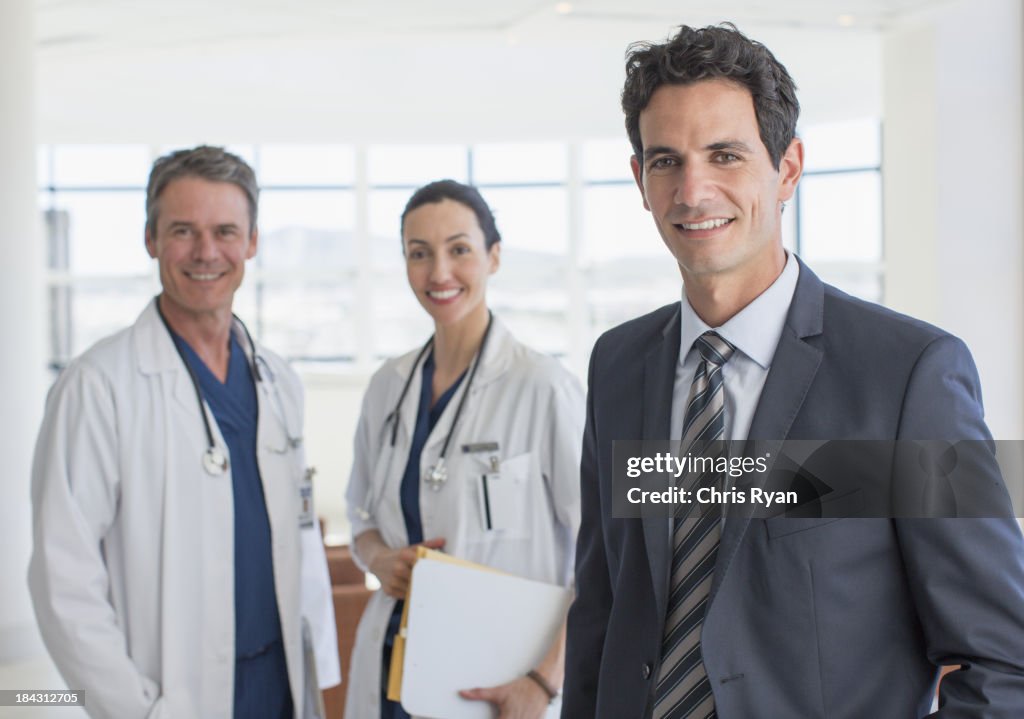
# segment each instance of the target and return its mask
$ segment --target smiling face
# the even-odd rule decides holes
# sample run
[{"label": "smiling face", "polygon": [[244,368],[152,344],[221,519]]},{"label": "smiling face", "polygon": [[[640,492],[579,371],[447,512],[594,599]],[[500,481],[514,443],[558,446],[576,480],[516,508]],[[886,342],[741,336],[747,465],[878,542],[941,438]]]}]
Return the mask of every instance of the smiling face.
[{"label": "smiling face", "polygon": [[159,196],[159,210],[155,227],[146,231],[146,246],[150,256],[158,260],[162,291],[161,308],[178,323],[200,322],[211,316],[221,320],[229,320],[233,297],[243,279],[245,261],[256,255],[257,233],[250,226],[248,201],[244,192],[232,183],[210,181],[196,177],[187,176],[171,181]]},{"label": "smiling face", "polygon": [[642,161],[632,158],[634,176],[642,194],[645,208],[651,212],[663,240],[676,259],[687,284],[730,278],[765,289],[780,274],[784,261],[781,237],[781,203],[793,196],[802,168],[802,145],[794,138],[776,170],[760,137],[752,96],[747,89],[726,80],[706,80],[687,85],[664,85],[656,91],[638,119],[644,154]]},{"label": "smiling face", "polygon": [[439,326],[457,325],[468,317],[486,313],[486,287],[488,278],[499,266],[500,245],[496,242],[490,249],[486,248],[484,236],[474,212],[467,206],[448,198],[440,202],[421,205],[406,215],[403,227],[403,244],[409,283],[419,302]]}]

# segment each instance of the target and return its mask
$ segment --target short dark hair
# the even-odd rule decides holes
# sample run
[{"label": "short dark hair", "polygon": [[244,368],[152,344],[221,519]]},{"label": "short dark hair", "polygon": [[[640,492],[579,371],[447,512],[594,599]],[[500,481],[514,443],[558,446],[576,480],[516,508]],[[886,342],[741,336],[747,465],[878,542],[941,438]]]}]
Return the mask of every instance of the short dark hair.
[{"label": "short dark hair", "polygon": [[649,103],[656,90],[663,85],[686,85],[709,79],[722,79],[734,82],[751,92],[760,135],[776,171],[795,134],[799,111],[795,84],[786,69],[765,46],[746,37],[731,22],[697,29],[683,25],[675,36],[661,44],[642,42],[630,44],[626,57],[626,77],[621,100],[627,132],[635,154],[642,168],[643,147],[639,129],[639,116]]},{"label": "short dark hair", "polygon": [[155,233],[159,210],[159,197],[170,182],[183,177],[196,177],[215,182],[228,182],[240,187],[247,199],[249,208],[250,234],[256,227],[259,189],[254,171],[244,160],[220,147],[202,145],[194,148],[178,150],[156,159],[149,176],[146,199],[147,231]]},{"label": "short dark hair", "polygon": [[473,211],[484,236],[485,245],[488,250],[496,243],[501,241],[492,210],[483,198],[477,188],[449,179],[443,179],[428,184],[417,189],[408,201],[401,216],[401,230],[404,235],[404,227],[406,218],[410,212],[428,203],[439,203],[447,199],[460,203]]}]

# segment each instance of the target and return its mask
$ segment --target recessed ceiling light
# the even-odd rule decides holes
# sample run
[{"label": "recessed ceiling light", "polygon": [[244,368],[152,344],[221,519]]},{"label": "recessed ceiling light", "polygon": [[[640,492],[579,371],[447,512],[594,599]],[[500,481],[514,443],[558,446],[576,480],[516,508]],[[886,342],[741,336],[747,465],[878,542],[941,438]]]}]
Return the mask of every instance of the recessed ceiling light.
[{"label": "recessed ceiling light", "polygon": [[853,26],[855,23],[855,16],[848,14],[843,14],[838,17],[838,23],[840,26],[847,27]]},{"label": "recessed ceiling light", "polygon": [[555,10],[558,14],[565,15],[570,14],[573,9],[572,4],[568,2],[560,2],[555,5]]}]

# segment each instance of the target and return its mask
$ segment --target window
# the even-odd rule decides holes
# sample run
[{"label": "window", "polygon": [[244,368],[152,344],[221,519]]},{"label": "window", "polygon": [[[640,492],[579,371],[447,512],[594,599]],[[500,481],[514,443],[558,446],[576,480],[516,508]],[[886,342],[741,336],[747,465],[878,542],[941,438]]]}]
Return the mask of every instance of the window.
[{"label": "window", "polygon": [[[408,288],[400,241],[400,214],[413,191],[426,182],[447,177],[476,184],[494,211],[503,237],[501,269],[491,281],[490,304],[521,339],[540,350],[563,357],[582,375],[593,339],[609,327],[680,298],[680,276],[642,202],[628,166],[632,149],[623,138],[560,142],[369,146],[269,144],[227,146],[252,163],[261,182],[259,250],[236,301],[236,309],[260,339],[289,358],[367,370],[381,360],[420,345],[431,332],[431,323]],[[104,335],[129,324],[159,287],[155,266],[143,247],[145,187],[152,159],[173,147],[58,145],[39,149],[40,202],[49,230],[51,360],[57,367]],[[866,299],[881,300],[883,261],[879,124],[874,119],[805,127],[806,168],[798,193],[784,213],[784,243],[800,253],[824,279]]]},{"label": "window", "polygon": [[850,293],[875,302],[882,302],[883,272],[881,148],[879,124],[873,120],[859,120],[814,126],[801,133],[805,146],[805,169],[796,200],[797,234],[798,251],[824,280]]},{"label": "window", "polygon": [[568,269],[568,241],[567,192],[564,184],[553,186],[480,187],[481,191],[496,216],[497,225],[502,235],[501,267],[490,283],[489,302],[495,313],[501,316],[518,338],[542,352],[563,356],[568,353],[568,314],[569,294],[566,280]]},{"label": "window", "polygon": [[125,145],[112,147],[68,145],[39,148],[38,168],[41,190],[39,199],[47,234],[47,253],[49,274],[50,366],[59,367],[100,338],[132,322],[158,287],[144,244],[145,204],[144,185],[151,161],[146,146]]},{"label": "window", "polygon": [[354,192],[347,187],[324,188],[317,186],[292,187],[279,185],[260,191],[259,248],[256,256],[258,301],[257,326],[261,340],[292,359],[351,360],[356,353],[353,318],[353,290],[356,273]]}]

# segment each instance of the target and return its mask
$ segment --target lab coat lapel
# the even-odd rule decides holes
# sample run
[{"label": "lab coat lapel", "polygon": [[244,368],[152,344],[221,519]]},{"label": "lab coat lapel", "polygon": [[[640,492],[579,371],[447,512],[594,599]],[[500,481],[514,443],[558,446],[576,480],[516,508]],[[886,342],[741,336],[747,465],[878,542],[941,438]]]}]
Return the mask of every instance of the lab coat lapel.
[{"label": "lab coat lapel", "polygon": [[[201,430],[202,424],[197,403],[196,391],[186,368],[178,353],[171,336],[160,317],[156,305],[157,301],[155,297],[147,306],[136,321],[134,336],[135,347],[139,370],[144,374],[163,374],[170,389],[170,394],[178,407],[195,414],[196,423]],[[212,416],[208,413],[208,420],[214,424]],[[217,435],[217,429],[213,426],[213,432]]]},{"label": "lab coat lapel", "polygon": [[[472,364],[457,390],[449,402],[430,435],[424,447],[423,458],[430,458],[429,463],[422,466],[431,466],[439,455],[446,439],[452,430],[458,408],[467,389],[470,393],[466,399],[447,453],[448,459],[458,450],[457,445],[458,436],[466,431],[467,427],[478,427],[474,406],[475,398],[490,383],[499,380],[512,362],[514,349],[511,335],[496,316],[475,377],[469,387],[469,374],[472,370]],[[415,411],[411,419],[415,423]],[[419,395],[417,390],[416,401]]]},{"label": "lab coat lapel", "polygon": [[[678,308],[663,329],[659,339],[645,357],[642,408],[643,425],[642,438],[646,440],[662,441],[669,439],[671,411],[676,367],[679,353],[680,333],[680,313]],[[669,523],[661,505],[642,504],[641,508],[645,542],[659,616],[664,616],[667,603],[669,550]]]},{"label": "lab coat lapel", "polygon": [[[422,364],[426,356],[417,365],[416,360],[422,347],[397,359],[394,366],[394,370],[401,380],[397,383],[398,391],[388,408],[388,413],[396,410],[397,414],[393,421],[398,423],[396,446],[409,447],[414,429],[422,381]],[[401,405],[396,408],[402,388],[409,381],[408,389],[401,401]],[[390,443],[392,428],[387,426],[385,441]]]},{"label": "lab coat lapel", "polygon": [[[822,360],[823,352],[819,347],[804,340],[821,334],[824,299],[824,287],[821,281],[800,261],[800,274],[784,327],[748,435],[749,439],[773,442],[780,442],[788,438],[789,431],[802,406]],[[752,505],[746,505],[748,511],[736,516],[730,515],[723,529],[710,596],[712,602],[724,578],[732,558],[749,525]],[[773,456],[777,456],[777,451],[771,450]]]},{"label": "lab coat lapel", "polygon": [[[255,374],[252,378],[256,388],[258,420],[257,429],[257,459],[269,522],[272,529],[288,526],[299,513],[296,504],[298,476],[295,483],[279,481],[279,476],[289,474],[276,469],[283,459],[290,459],[294,453],[301,451],[301,438],[294,438],[300,443],[294,447],[290,446],[289,427],[297,426],[281,413],[289,411],[275,396],[274,378],[264,371],[263,381],[257,383]],[[247,344],[242,344],[248,360],[252,362],[251,351]],[[268,472],[269,467],[276,468]]]}]

